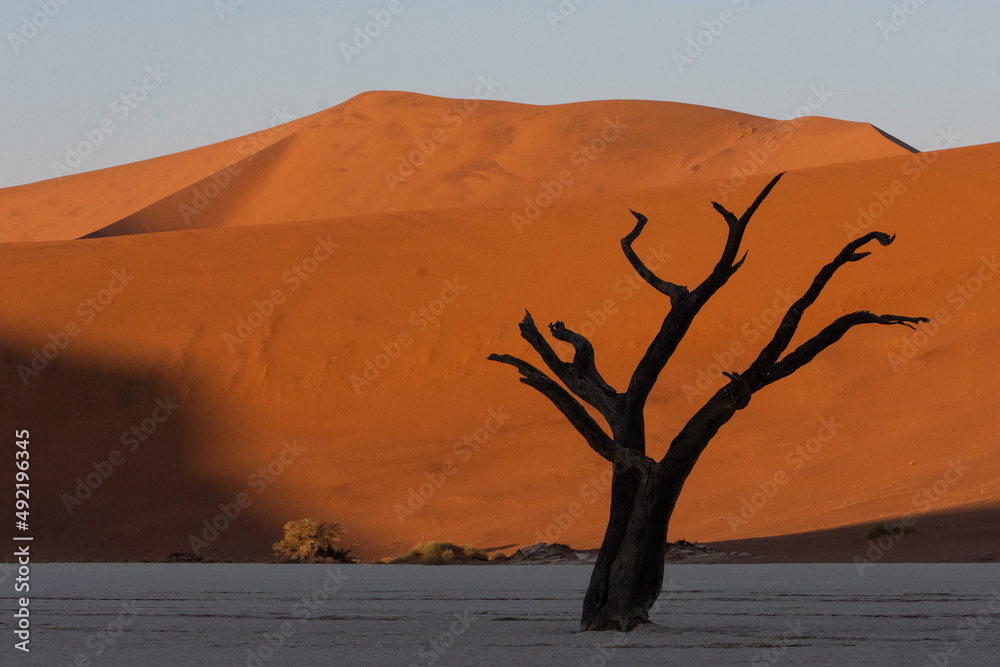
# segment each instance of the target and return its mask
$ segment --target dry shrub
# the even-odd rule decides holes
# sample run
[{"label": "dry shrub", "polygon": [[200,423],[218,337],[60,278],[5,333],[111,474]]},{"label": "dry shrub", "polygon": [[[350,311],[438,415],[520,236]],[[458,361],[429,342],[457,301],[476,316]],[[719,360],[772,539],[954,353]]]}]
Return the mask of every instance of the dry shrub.
[{"label": "dry shrub", "polygon": [[489,557],[487,553],[477,547],[470,545],[462,545],[462,551],[464,555],[479,560],[489,560]]},{"label": "dry shrub", "polygon": [[337,523],[320,521],[313,519],[302,519],[287,522],[284,526],[284,539],[273,544],[272,548],[279,560],[291,562],[305,562],[309,563],[330,562],[352,563],[357,561],[349,555],[351,549],[342,549],[337,546],[344,531]]},{"label": "dry shrub", "polygon": [[433,541],[418,544],[407,552],[388,561],[392,564],[417,564],[438,565],[455,563],[459,553],[465,558],[470,558],[478,560],[488,560],[487,554],[480,549],[470,545],[458,546],[450,542],[442,542]]}]

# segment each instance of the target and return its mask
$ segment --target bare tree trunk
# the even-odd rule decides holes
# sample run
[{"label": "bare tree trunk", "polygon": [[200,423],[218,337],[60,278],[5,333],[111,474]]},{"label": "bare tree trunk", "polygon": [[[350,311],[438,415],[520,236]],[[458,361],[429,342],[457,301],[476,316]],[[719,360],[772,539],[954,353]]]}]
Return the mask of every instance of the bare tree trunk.
[{"label": "bare tree trunk", "polygon": [[[724,373],[730,382],[715,393],[674,438],[665,456],[658,463],[646,455],[643,411],[649,393],[700,309],[744,263],[746,255],[737,260],[744,232],[752,216],[782,176],[774,177],[740,218],[714,201],[713,205],[730,228],[726,243],[716,268],[693,290],[661,279],[642,263],[631,247],[648,221],[643,214],[632,212],[638,222],[632,232],[622,239],[622,250],[641,278],[670,299],[671,309],[635,369],[625,392],[619,392],[605,381],[597,369],[593,347],[585,337],[556,322],[548,325],[552,337],[571,344],[575,351],[572,361],[563,361],[538,330],[529,312],[520,323],[521,334],[562,384],[526,361],[509,355],[490,354],[489,359],[514,366],[521,375],[520,381],[542,393],[557,407],[595,452],[614,465],[609,523],[584,601],[581,625],[582,630],[630,630],[649,621],[648,615],[662,588],[668,524],[684,483],[704,450],[722,426],[749,403],[753,393],[797,371],[858,324],[903,325],[909,327],[928,319],[857,311],[841,316],[789,353],[785,354],[804,313],[839,268],[871,254],[858,251],[873,240],[886,247],[895,238],[881,232],[872,232],[844,247],[834,260],[821,269],[804,295],[789,307],[772,338],[744,373]],[[577,399],[595,408],[610,427],[610,434]]]},{"label": "bare tree trunk", "polygon": [[[660,593],[662,587],[669,521],[684,484],[701,454],[718,431],[740,409],[749,404],[750,394],[743,386],[730,384],[719,390],[691,419],[674,440],[664,459],[642,480],[629,473],[616,474],[613,483],[621,476],[623,491],[616,497],[613,490],[612,511],[604,541],[585,597],[580,630],[613,630],[628,631],[641,624],[649,622],[648,614]],[[615,500],[623,505],[619,508],[623,516],[615,516]],[[626,509],[625,501],[632,502]]]},{"label": "bare tree trunk", "polygon": [[584,600],[581,624],[581,628],[585,630],[590,629],[596,615],[606,605],[608,594],[611,569],[620,550],[625,537],[639,485],[636,477],[613,466],[612,492],[608,524],[590,580]]},{"label": "bare tree trunk", "polygon": [[[624,542],[640,489],[640,477],[619,465],[613,464],[610,509],[607,527],[584,600],[581,627],[586,629],[593,617],[606,607],[609,590],[614,590],[610,582],[612,570]],[[640,454],[645,454],[645,435],[644,416],[641,408],[631,402],[618,405],[615,419],[611,421],[613,439],[622,447]]]},{"label": "bare tree trunk", "polygon": [[627,631],[649,621],[648,613],[659,595],[662,587],[668,521],[671,508],[665,500],[659,471],[655,471],[641,483],[633,476],[626,483],[635,485],[634,501],[624,529],[611,517],[605,539],[605,545],[610,537],[619,541],[617,548],[606,555],[603,544],[585,599],[581,621],[581,630],[616,630]]}]

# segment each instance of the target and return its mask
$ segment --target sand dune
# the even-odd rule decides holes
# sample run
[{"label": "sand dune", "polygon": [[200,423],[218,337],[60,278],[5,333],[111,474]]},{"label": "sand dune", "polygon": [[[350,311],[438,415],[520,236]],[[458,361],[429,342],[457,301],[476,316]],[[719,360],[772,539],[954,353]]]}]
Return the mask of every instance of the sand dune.
[{"label": "sand dune", "polygon": [[191,186],[232,164],[239,164],[285,138],[312,117],[308,117],[256,133],[205,147],[116,167],[75,174],[30,184],[0,190],[0,230],[4,242],[72,239],[84,236],[135,213],[178,191]]},{"label": "sand dune", "polygon": [[714,549],[751,555],[729,559],[734,563],[831,562],[852,562],[861,574],[871,573],[870,565],[877,563],[955,562],[961,563],[997,562],[1000,558],[1000,506],[993,505],[970,509],[938,512],[929,511],[901,524],[892,524],[881,535],[869,534],[875,524],[846,526],[840,528],[770,537],[722,541],[711,545]]},{"label": "sand dune", "polygon": [[6,211],[7,241],[68,239],[88,235],[105,236],[185,229],[259,224],[469,206],[499,206],[550,195],[565,198],[714,179],[735,188],[750,174],[903,154],[907,152],[870,125],[814,117],[782,122],[713,108],[664,102],[608,101],[544,107],[486,100],[456,101],[411,93],[366,93],[331,109],[255,135],[144,162],[0,191],[0,212]]},{"label": "sand dune", "polygon": [[[605,379],[621,390],[668,307],[665,299],[635,278],[617,243],[632,228],[631,206],[651,219],[636,248],[666,279],[696,285],[718,259],[726,228],[709,203],[748,149],[781,124],[722,111],[658,103],[606,102],[545,108],[487,103],[391,198],[382,176],[401,149],[417,130],[429,130],[453,101],[372,93],[310,119],[257,157],[197,218],[207,228],[131,235],[173,227],[168,214],[185,185],[157,190],[146,181],[152,161],[119,168],[107,186],[140,188],[156,201],[122,219],[111,238],[65,239],[117,222],[89,209],[74,223],[49,205],[50,227],[28,222],[18,229],[37,242],[0,244],[0,275],[8,289],[0,320],[4,424],[31,430],[36,557],[51,559],[157,559],[194,545],[208,558],[264,558],[286,520],[308,516],[341,522],[362,558],[394,554],[422,539],[445,539],[487,546],[545,540],[597,547],[607,516],[607,468],[545,399],[518,383],[513,369],[485,360],[494,351],[534,358],[516,329],[526,307],[540,323],[559,319],[592,338]],[[778,167],[791,169],[760,210],[746,236],[747,263],[701,315],[663,375],[646,411],[653,456],[719,384],[719,371],[748,366],[784,308],[853,235],[876,228],[899,235],[895,243],[842,270],[803,322],[801,338],[850,309],[933,317],[925,332],[874,326],[854,331],[801,372],[761,392],[715,439],[686,485],[669,536],[702,541],[768,536],[861,524],[909,513],[974,510],[999,504],[995,331],[1000,298],[995,251],[1000,239],[989,203],[1000,144],[912,155],[868,126],[816,119],[803,124],[746,183],[725,194],[728,206],[741,211]],[[522,195],[571,165],[567,156],[615,113],[630,126],[560,197],[528,217]],[[220,165],[189,159],[206,174]],[[339,163],[346,186],[328,177]]]}]

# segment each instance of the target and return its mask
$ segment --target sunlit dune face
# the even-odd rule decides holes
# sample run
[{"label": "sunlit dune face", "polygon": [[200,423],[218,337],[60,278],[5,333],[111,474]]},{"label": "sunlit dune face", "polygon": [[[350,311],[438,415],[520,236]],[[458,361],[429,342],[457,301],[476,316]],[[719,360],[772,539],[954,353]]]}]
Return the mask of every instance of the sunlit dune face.
[{"label": "sunlit dune face", "polygon": [[[874,228],[897,236],[895,243],[840,271],[800,326],[805,337],[851,309],[927,316],[928,326],[857,329],[794,376],[764,390],[717,435],[689,479],[672,520],[670,537],[704,541],[783,534],[997,503],[995,329],[1000,293],[995,253],[1000,240],[984,193],[992,192],[996,145],[913,155],[869,126],[815,118],[792,125],[703,107],[627,101],[541,107],[485,101],[464,119],[451,99],[370,94],[292,124],[239,163],[239,140],[133,165],[0,191],[6,238],[0,249],[5,302],[0,314],[5,422],[31,429],[39,559],[156,559],[197,546],[206,558],[265,558],[288,520],[308,517],[341,523],[355,555],[367,559],[400,553],[420,541],[439,540],[485,547],[546,541],[596,548],[602,538],[610,495],[607,468],[551,405],[487,355],[508,352],[536,362],[516,329],[527,307],[540,325],[558,320],[592,340],[603,378],[622,391],[670,304],[636,276],[618,245],[640,210],[650,221],[635,249],[662,278],[691,286],[701,281],[721,254],[726,229],[711,200],[741,213],[774,172],[791,169],[757,213],[744,240],[747,263],[703,310],[662,375],[646,409],[649,455],[659,457],[691,414],[722,384],[721,372],[745,369],[787,307],[849,240]],[[207,202],[195,215],[181,207],[201,192]],[[70,240],[102,230],[113,238]]]}]

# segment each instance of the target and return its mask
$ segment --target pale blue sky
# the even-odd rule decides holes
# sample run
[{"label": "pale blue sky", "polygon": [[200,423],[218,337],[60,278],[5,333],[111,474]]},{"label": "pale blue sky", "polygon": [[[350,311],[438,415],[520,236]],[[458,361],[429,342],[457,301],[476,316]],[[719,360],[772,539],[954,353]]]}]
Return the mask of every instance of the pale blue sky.
[{"label": "pale blue sky", "polygon": [[[5,0],[0,6],[0,85],[0,188],[55,177],[55,162],[65,163],[68,146],[100,138],[75,171],[84,171],[189,149],[262,129],[273,119],[275,108],[295,118],[338,104],[365,90],[396,89],[459,98],[472,97],[480,75],[501,83],[493,98],[539,104],[614,98],[640,98],[704,104],[775,118],[789,117],[818,89],[831,93],[817,114],[872,123],[920,149],[930,149],[939,130],[950,128],[960,146],[1000,141],[997,109],[1000,104],[1000,3],[983,0],[837,0],[715,0],[700,2],[633,0],[529,0],[450,2],[427,0],[174,0],[154,3],[107,0]],[[391,19],[349,63],[341,48],[373,19],[372,12]],[[144,99],[118,100],[145,79]],[[704,46],[690,48],[691,62],[675,62],[690,47],[689,39]],[[562,6],[567,20],[554,22]]]}]

